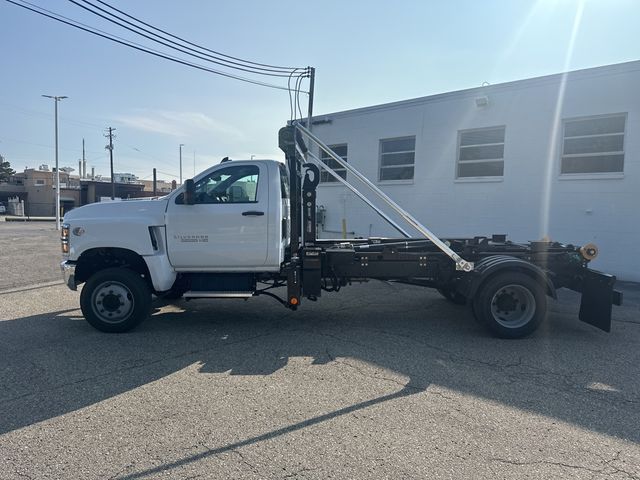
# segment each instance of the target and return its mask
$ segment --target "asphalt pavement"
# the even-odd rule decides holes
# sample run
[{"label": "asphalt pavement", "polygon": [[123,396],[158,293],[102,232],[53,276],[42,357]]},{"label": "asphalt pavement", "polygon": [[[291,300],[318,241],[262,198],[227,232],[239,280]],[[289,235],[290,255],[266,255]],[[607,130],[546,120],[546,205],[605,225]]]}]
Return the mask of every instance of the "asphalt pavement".
[{"label": "asphalt pavement", "polygon": [[0,479],[87,478],[140,479],[154,478],[347,479],[381,478],[640,479],[640,285],[624,284],[625,307],[614,307],[613,331],[607,334],[577,320],[579,295],[562,291],[559,300],[550,302],[549,318],[531,338],[513,341],[493,339],[473,319],[467,308],[450,304],[433,291],[373,281],[323,295],[317,303],[305,301],[299,311],[291,312],[270,299],[181,301],[171,304],[155,300],[153,316],[133,332],[113,336],[91,329],[78,309],[79,293],[69,291],[58,280],[59,242],[52,224],[0,225]]}]

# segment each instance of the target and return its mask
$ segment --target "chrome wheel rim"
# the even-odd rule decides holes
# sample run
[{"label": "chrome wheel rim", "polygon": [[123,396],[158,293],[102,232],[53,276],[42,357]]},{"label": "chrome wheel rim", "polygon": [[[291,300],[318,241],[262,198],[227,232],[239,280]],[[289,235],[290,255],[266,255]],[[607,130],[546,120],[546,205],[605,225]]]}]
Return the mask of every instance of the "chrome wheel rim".
[{"label": "chrome wheel rim", "polygon": [[495,321],[502,326],[508,328],[518,328],[524,326],[534,317],[536,309],[536,301],[534,296],[530,290],[521,285],[511,284],[500,288],[494,295],[491,301],[491,312]]},{"label": "chrome wheel rim", "polygon": [[100,284],[94,291],[91,298],[91,304],[94,312],[104,323],[116,324],[125,321],[132,313],[134,306],[133,296],[129,288],[125,285],[119,282],[113,281],[108,281]]}]

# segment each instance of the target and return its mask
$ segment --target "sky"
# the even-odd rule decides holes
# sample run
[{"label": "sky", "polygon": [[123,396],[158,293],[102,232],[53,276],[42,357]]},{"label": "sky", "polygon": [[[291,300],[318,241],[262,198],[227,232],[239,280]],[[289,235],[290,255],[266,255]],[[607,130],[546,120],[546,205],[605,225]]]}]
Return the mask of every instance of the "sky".
[{"label": "sky", "polygon": [[[640,59],[640,0],[463,0],[435,1],[323,0],[319,2],[168,0],[106,0],[109,4],[152,25],[222,53],[262,63],[316,68],[314,114],[323,114],[445,92],[585,68]],[[88,172],[94,167],[97,174],[110,175],[105,128],[115,127],[114,170],[149,179],[155,166],[161,179],[171,180],[179,178],[179,144],[183,146],[183,178],[188,178],[223,159],[283,158],[277,147],[277,131],[291,118],[288,92],[252,85],[166,61],[64,25],[0,0],[0,153],[18,171],[43,164],[54,165],[54,101],[40,95],[69,96],[59,103],[59,163],[77,169],[85,138]],[[154,48],[162,48],[96,16],[66,0],[28,0],[34,4],[89,25]],[[250,76],[255,79],[286,86],[286,79]],[[307,95],[300,99],[306,115]]]}]

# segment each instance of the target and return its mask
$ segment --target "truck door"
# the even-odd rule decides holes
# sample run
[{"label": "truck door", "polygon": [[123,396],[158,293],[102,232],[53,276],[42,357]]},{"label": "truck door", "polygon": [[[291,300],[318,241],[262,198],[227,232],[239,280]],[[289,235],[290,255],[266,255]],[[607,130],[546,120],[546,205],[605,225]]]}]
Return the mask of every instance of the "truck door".
[{"label": "truck door", "polygon": [[222,166],[195,182],[195,204],[191,205],[183,204],[183,193],[171,200],[167,210],[166,230],[169,260],[175,268],[185,270],[250,270],[265,265],[267,256],[269,188],[266,166],[261,164],[240,164],[238,165]]}]

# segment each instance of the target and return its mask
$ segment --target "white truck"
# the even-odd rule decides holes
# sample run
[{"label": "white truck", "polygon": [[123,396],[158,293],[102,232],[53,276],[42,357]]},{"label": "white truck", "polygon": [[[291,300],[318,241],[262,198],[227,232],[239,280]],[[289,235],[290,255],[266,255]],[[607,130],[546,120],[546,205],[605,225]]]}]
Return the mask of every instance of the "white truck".
[{"label": "white truck", "polygon": [[[91,204],[66,213],[62,229],[63,275],[71,290],[84,283],[80,299],[82,312],[89,323],[104,332],[126,332],[148,317],[153,295],[176,298],[245,298],[268,294],[290,309],[297,309],[304,298],[316,301],[323,291],[336,292],[353,280],[380,279],[435,288],[452,302],[469,304],[474,315],[496,335],[509,338],[525,336],[535,330],[545,317],[547,297],[554,297],[558,288],[566,287],[583,293],[579,319],[609,332],[613,304],[622,304],[622,294],[614,290],[615,277],[588,269],[588,264],[598,252],[593,244],[582,247],[547,241],[518,244],[507,241],[505,235],[441,240],[371,184],[371,188],[422,235],[413,239],[381,210],[377,211],[406,237],[339,240],[321,240],[316,237],[315,196],[321,166],[365,200],[365,196],[338,175],[307,148],[303,139],[315,144],[355,176],[362,176],[302,126],[294,124],[280,130],[280,146],[286,154],[286,164],[272,160],[230,161],[209,168],[163,198]],[[279,295],[270,290],[286,286],[286,293]]]}]

